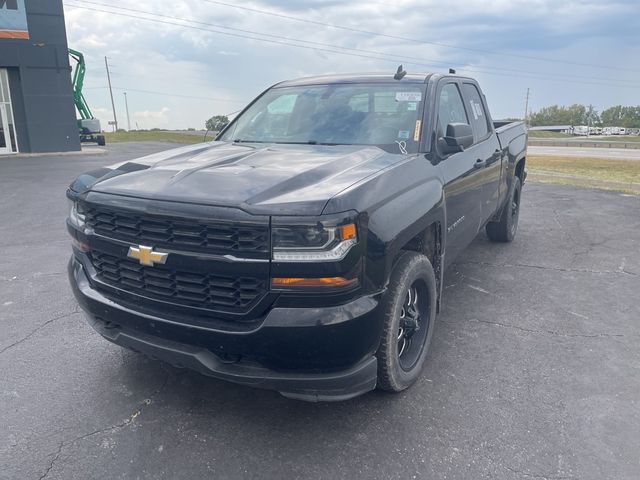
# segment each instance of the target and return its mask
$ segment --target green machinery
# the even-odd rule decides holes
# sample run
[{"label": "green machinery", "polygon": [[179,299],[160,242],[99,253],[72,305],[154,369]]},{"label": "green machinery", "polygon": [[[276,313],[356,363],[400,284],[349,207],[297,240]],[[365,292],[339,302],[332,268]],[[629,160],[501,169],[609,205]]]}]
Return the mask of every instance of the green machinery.
[{"label": "green machinery", "polygon": [[83,53],[69,48],[69,55],[76,63],[72,80],[75,106],[80,116],[78,123],[79,133],[81,142],[95,142],[101,146],[105,145],[105,137],[101,133],[100,121],[94,117],[86,101],[82,92],[86,68]]}]

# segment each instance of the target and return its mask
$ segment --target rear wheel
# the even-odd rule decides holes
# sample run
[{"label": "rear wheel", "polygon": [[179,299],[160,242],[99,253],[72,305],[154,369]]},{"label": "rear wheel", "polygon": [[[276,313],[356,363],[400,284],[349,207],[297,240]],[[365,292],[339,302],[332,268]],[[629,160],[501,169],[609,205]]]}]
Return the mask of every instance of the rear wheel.
[{"label": "rear wheel", "polygon": [[507,205],[504,208],[499,222],[491,222],[486,225],[486,232],[490,240],[497,242],[511,242],[515,237],[518,227],[521,193],[521,183],[520,178],[516,176],[513,180],[512,187]]},{"label": "rear wheel", "polygon": [[104,146],[106,143],[105,136],[103,135],[97,135],[97,144],[100,146]]},{"label": "rear wheel", "polygon": [[385,323],[380,345],[376,355],[378,360],[378,387],[384,390],[397,392],[406,389],[416,381],[422,370],[427,354],[435,323],[436,305],[436,283],[434,271],[428,257],[414,252],[406,252],[399,259],[393,271],[384,300]]}]

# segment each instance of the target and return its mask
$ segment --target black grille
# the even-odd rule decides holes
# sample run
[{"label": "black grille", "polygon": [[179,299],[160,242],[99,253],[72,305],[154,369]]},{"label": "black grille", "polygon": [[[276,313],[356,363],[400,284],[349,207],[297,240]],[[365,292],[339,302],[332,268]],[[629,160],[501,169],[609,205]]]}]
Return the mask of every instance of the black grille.
[{"label": "black grille", "polygon": [[218,253],[267,254],[269,249],[269,231],[267,225],[261,225],[241,223],[207,222],[196,220],[185,220],[168,217],[146,215],[86,206],[86,222],[97,234],[130,242],[136,244],[167,247],[179,250]]},{"label": "black grille", "polygon": [[209,309],[236,312],[246,311],[250,306],[266,293],[266,283],[262,280],[248,276],[230,277],[210,274],[179,271],[162,265],[147,267],[127,258],[120,258],[92,249],[90,256],[99,280],[107,284],[130,292],[179,304]]}]

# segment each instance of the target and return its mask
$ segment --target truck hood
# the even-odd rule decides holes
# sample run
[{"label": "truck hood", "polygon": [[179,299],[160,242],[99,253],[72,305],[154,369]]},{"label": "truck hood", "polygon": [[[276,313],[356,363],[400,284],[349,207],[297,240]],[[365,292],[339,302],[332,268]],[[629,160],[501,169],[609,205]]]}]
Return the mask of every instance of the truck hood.
[{"label": "truck hood", "polygon": [[211,142],[171,150],[116,165],[80,176],[70,188],[79,193],[90,191],[150,199],[235,207],[258,214],[319,215],[329,199],[355,183],[402,159],[403,155],[394,155],[372,146],[333,146],[266,144],[238,144],[223,142]]}]

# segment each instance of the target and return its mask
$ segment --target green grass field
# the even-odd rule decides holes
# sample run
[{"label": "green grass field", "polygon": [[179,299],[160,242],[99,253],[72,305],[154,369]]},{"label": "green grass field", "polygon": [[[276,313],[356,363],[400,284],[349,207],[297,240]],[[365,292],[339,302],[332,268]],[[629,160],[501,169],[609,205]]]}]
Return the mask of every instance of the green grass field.
[{"label": "green grass field", "polygon": [[580,186],[584,186],[640,194],[640,161],[634,160],[619,160],[599,158],[588,158],[553,156],[529,156],[527,160],[526,169],[531,175],[531,179],[544,182]]},{"label": "green grass field", "polygon": [[563,139],[568,138],[574,138],[574,136],[572,135],[559,132],[543,131],[529,131],[529,138],[559,138]]},{"label": "green grass field", "polygon": [[[198,135],[174,131],[120,131],[113,133],[105,133],[106,140],[107,144],[111,143],[124,142],[156,141],[189,144],[199,143],[203,141],[203,135]],[[213,135],[209,133],[207,140],[213,139]]]}]

